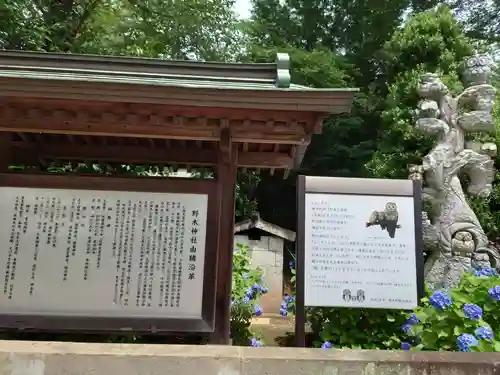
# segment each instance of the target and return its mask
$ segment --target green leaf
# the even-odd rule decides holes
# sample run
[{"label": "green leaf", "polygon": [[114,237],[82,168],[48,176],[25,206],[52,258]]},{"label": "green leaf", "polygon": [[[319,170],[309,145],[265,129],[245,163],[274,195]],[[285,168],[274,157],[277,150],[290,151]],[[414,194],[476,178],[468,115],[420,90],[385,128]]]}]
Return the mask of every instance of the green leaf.
[{"label": "green leaf", "polygon": [[440,330],[438,333],[438,338],[444,338],[448,337],[448,332],[444,330]]},{"label": "green leaf", "polygon": [[455,302],[466,303],[470,301],[470,295],[468,295],[460,291],[452,291],[451,296],[453,301]]},{"label": "green leaf", "polygon": [[496,352],[500,352],[500,341],[495,341],[493,345],[493,351]]}]

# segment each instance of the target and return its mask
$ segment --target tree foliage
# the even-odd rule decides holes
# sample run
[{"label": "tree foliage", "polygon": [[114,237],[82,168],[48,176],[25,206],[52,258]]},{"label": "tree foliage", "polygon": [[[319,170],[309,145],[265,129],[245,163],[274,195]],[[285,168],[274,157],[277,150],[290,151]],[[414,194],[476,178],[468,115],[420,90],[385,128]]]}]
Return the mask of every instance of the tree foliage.
[{"label": "tree foliage", "polygon": [[422,156],[430,149],[432,143],[414,129],[414,111],[419,100],[416,90],[420,75],[424,72],[436,72],[442,75],[444,82],[448,84],[451,90],[458,91],[461,87],[459,82],[460,66],[464,58],[472,53],[470,41],[465,36],[458,22],[449,8],[445,6],[419,13],[405,24],[403,28],[395,32],[393,36],[385,45],[382,51],[380,64],[386,85],[378,89],[386,97],[381,116],[382,121],[379,130],[378,147],[367,167],[374,176],[381,177],[407,178],[407,164],[420,164]]},{"label": "tree foliage", "polygon": [[0,27],[0,48],[48,51],[53,52],[80,52],[87,53],[160,57],[173,59],[230,60],[241,47],[241,35],[236,28],[236,16],[232,9],[234,0],[219,0],[209,1],[199,0],[171,1],[147,0],[143,1],[129,0],[4,0],[0,5],[2,20]]}]

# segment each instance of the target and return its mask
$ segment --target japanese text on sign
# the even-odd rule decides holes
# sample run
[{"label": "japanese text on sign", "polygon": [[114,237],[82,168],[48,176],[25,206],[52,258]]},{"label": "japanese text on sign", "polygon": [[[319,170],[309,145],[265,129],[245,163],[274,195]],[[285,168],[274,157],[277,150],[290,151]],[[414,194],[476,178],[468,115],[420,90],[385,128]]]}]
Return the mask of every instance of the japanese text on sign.
[{"label": "japanese text on sign", "polygon": [[310,306],[392,308],[410,309],[417,305],[417,293],[414,214],[413,197],[354,196],[331,194],[306,194],[305,201],[305,305]]},{"label": "japanese text on sign", "polygon": [[201,317],[208,195],[156,193],[120,192],[50,189],[16,188],[2,187],[0,191],[1,220],[0,241],[6,250],[0,253],[0,271],[4,278],[3,293],[0,293],[0,314],[70,315],[74,314],[109,317],[128,317],[197,318]]}]

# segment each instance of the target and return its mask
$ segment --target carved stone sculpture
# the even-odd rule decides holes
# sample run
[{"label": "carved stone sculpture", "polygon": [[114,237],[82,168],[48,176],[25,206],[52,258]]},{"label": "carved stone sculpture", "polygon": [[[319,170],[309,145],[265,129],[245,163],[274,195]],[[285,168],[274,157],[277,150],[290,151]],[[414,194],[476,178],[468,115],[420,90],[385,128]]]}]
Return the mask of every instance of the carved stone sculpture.
[{"label": "carved stone sculpture", "polygon": [[492,115],[495,93],[495,88],[489,84],[492,61],[488,56],[471,56],[466,62],[464,77],[465,90],[456,97],[451,96],[447,87],[435,74],[430,73],[424,74],[418,87],[418,92],[422,99],[417,110],[416,128],[421,132],[435,139],[435,145],[423,159],[421,165],[409,165],[409,178],[423,181],[423,201],[426,208],[423,217],[423,234],[427,258],[424,269],[427,282],[434,288],[454,286],[460,279],[461,275],[472,267],[500,267],[500,255],[496,249],[488,247],[488,240],[475,214],[467,202],[462,185],[462,177],[467,176],[466,190],[471,196],[486,197],[491,193],[494,174],[494,163],[492,159],[497,154],[496,145],[492,143],[466,142],[466,133],[495,132],[495,126]]}]

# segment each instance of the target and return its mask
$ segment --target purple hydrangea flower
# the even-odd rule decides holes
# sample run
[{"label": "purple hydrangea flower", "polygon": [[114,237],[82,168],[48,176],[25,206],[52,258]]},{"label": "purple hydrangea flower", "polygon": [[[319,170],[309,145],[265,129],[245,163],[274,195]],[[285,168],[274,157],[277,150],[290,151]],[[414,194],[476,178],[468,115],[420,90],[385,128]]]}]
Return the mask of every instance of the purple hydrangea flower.
[{"label": "purple hydrangea flower", "polygon": [[252,298],[254,297],[254,292],[252,288],[248,288],[250,289],[247,289],[246,294],[247,297],[251,299]]},{"label": "purple hydrangea flower", "polygon": [[474,333],[477,338],[490,341],[493,341],[494,337],[494,334],[491,328],[486,326],[482,326],[478,328],[477,328]]},{"label": "purple hydrangea flower", "polygon": [[462,334],[457,338],[456,343],[459,350],[463,352],[472,352],[471,347],[475,347],[475,346],[479,345],[479,343],[477,339],[474,335],[465,333],[466,334]]},{"label": "purple hydrangea flower", "polygon": [[280,315],[282,316],[286,316],[288,315],[288,311],[286,309],[282,308],[280,308]]},{"label": "purple hydrangea flower", "polygon": [[500,299],[500,285],[496,285],[495,287],[489,289],[488,292],[490,298],[494,300],[499,301]]},{"label": "purple hydrangea flower", "polygon": [[250,342],[250,346],[255,347],[264,347],[264,344],[256,338],[254,337],[253,337]]},{"label": "purple hydrangea flower", "polygon": [[444,292],[440,290],[436,290],[431,296],[429,300],[431,305],[435,307],[436,309],[443,310],[452,305],[452,300],[450,296]]},{"label": "purple hydrangea flower", "polygon": [[328,341],[324,341],[324,342],[321,347],[321,348],[326,349],[330,349],[334,346]]},{"label": "purple hydrangea flower", "polygon": [[289,264],[289,268],[291,271],[294,267],[294,261],[290,261]]},{"label": "purple hydrangea flower", "polygon": [[413,346],[410,343],[406,342],[401,342],[400,346],[402,350],[406,350],[404,351],[411,350],[409,349]]},{"label": "purple hydrangea flower", "polygon": [[250,298],[247,296],[245,296],[242,300],[243,303],[248,303],[250,302]]},{"label": "purple hydrangea flower", "polygon": [[294,301],[294,300],[293,296],[289,296],[287,294],[284,298],[284,300],[286,303],[290,303]]},{"label": "purple hydrangea flower", "polygon": [[401,330],[401,331],[407,334],[410,334],[412,329],[412,325],[408,323],[403,324],[400,328]]},{"label": "purple hydrangea flower", "polygon": [[482,276],[489,277],[494,276],[498,276],[498,272],[494,269],[490,267],[488,268],[482,268],[476,269],[473,271],[473,275],[481,277]]},{"label": "purple hydrangea flower", "polygon": [[420,323],[420,321],[414,313],[412,313],[409,317],[406,323],[411,325],[415,325]]},{"label": "purple hydrangea flower", "polygon": [[261,290],[261,286],[258,284],[256,283],[252,285],[252,290],[255,292],[259,292]]},{"label": "purple hydrangea flower", "polygon": [[469,304],[464,304],[463,309],[463,311],[467,318],[474,320],[480,320],[483,314],[481,307],[477,306],[478,305],[467,303]]},{"label": "purple hydrangea flower", "polygon": [[267,287],[263,286],[261,288],[261,293],[264,294],[268,293],[269,289]]},{"label": "purple hydrangea flower", "polygon": [[263,313],[263,311],[260,305],[256,304],[254,306],[254,314],[257,316],[261,316]]},{"label": "purple hydrangea flower", "polygon": [[243,273],[242,276],[244,279],[247,279],[249,275],[247,274],[249,273]]}]

